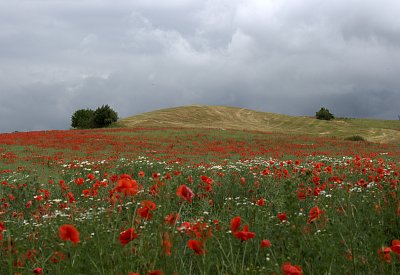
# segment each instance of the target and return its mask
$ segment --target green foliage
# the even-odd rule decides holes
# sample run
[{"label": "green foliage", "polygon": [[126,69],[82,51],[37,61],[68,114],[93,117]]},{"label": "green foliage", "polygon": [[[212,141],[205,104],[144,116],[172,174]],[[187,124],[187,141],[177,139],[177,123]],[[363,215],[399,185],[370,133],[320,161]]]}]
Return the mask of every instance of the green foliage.
[{"label": "green foliage", "polygon": [[71,126],[74,128],[83,129],[92,128],[92,123],[94,115],[94,111],[90,109],[79,109],[81,110],[77,110],[72,116],[71,121],[72,121]]},{"label": "green foliage", "polygon": [[344,139],[346,140],[353,141],[365,141],[365,139],[361,136],[357,135],[353,135],[355,136],[351,136]]},{"label": "green foliage", "polygon": [[101,128],[109,126],[114,122],[118,121],[118,116],[116,112],[111,108],[107,105],[103,105],[99,107],[94,111],[90,109],[82,109],[78,110],[72,115],[71,122],[71,127],[81,129],[96,128]]},{"label": "green foliage", "polygon": [[334,119],[334,115],[331,113],[330,112],[327,108],[322,107],[317,113],[316,111],[316,118],[322,120],[329,120]]},{"label": "green foliage", "polygon": [[116,112],[111,108],[107,105],[102,105],[104,106],[99,107],[94,111],[93,124],[95,128],[101,128],[106,127],[110,125],[118,120],[118,116]]},{"label": "green foliage", "polygon": [[[128,274],[132,271],[147,275],[149,270],[160,269],[166,274],[187,274],[189,269],[192,274],[279,274],[285,261],[301,266],[304,274],[342,274],[343,269],[352,274],[395,274],[400,266],[395,252],[390,252],[391,261],[384,261],[377,250],[390,246],[393,240],[399,238],[400,222],[396,213],[399,190],[392,188],[388,182],[392,176],[382,178],[380,184],[363,187],[356,183],[363,177],[374,175],[377,167],[388,167],[386,162],[376,161],[365,163],[371,168],[366,175],[355,167],[364,168],[364,161],[353,159],[348,163],[341,157],[328,159],[322,156],[303,159],[301,164],[282,164],[277,158],[272,165],[270,159],[254,159],[247,163],[226,161],[221,168],[188,167],[142,158],[135,160],[125,159],[93,162],[77,161],[73,169],[66,169],[64,165],[55,164],[52,169],[60,172],[55,178],[68,183],[68,192],[62,192],[58,184],[42,182],[44,170],[21,171],[11,174],[0,174],[0,181],[16,181],[27,179],[25,187],[15,188],[13,184],[2,185],[6,197],[13,195],[13,199],[4,215],[3,245],[12,244],[14,254],[4,252],[0,260],[0,274],[13,274],[23,270],[27,274],[37,267],[43,268],[43,274]],[[111,175],[131,174],[136,176],[140,170],[147,176],[137,179],[144,188],[133,197],[121,196],[118,201],[119,207],[110,203],[110,194],[115,194]],[[241,228],[248,224],[248,231],[256,233],[254,238],[243,241],[229,232],[233,217],[241,217]],[[189,186],[196,195],[191,204],[176,195],[177,188],[189,177],[201,184]],[[73,224],[80,233],[80,242],[75,244],[60,238],[59,227],[64,224]],[[122,230],[132,227],[139,236],[124,246],[118,241]],[[146,219],[138,213],[145,199],[156,203],[156,209],[151,210],[152,218]],[[188,247],[188,241],[195,238],[203,242],[206,253],[200,256]],[[206,191],[200,179],[203,174],[215,180],[212,185],[212,191]],[[176,224],[166,223],[165,216],[176,212],[180,217]],[[310,223],[311,209],[317,206],[323,211]],[[333,186],[320,192],[316,182],[325,182]],[[32,209],[43,209],[48,204],[44,217],[37,217]],[[44,189],[48,191],[50,198],[34,199],[34,194],[41,195]],[[335,185],[333,177],[345,177],[348,182]],[[259,247],[263,239],[271,240],[272,247]],[[156,173],[162,175],[163,186],[152,177]],[[288,220],[280,222],[277,214],[285,212]],[[93,180],[88,179],[88,173],[94,170],[99,171]],[[267,167],[273,171],[271,175],[264,175],[260,172]],[[83,185],[73,183],[78,178],[87,179]],[[255,204],[258,198],[265,198],[265,205]],[[20,258],[25,259],[20,268],[14,264]],[[163,177],[172,171],[181,171],[168,178]],[[165,243],[170,243],[170,253],[165,253]],[[157,195],[148,192],[156,185]],[[11,213],[23,213],[24,220]],[[26,208],[26,202],[31,200],[31,208]],[[288,169],[287,177],[279,173]],[[71,194],[75,199],[72,203],[67,194]],[[299,199],[298,192],[304,192],[303,198]],[[259,172],[249,174],[250,168]],[[82,196],[86,190],[92,192]],[[326,167],[333,167],[329,173]],[[388,197],[388,192],[396,194]]]},{"label": "green foliage", "polygon": [[[43,268],[43,274],[148,274],[150,270],[159,270],[167,274],[283,274],[282,267],[287,262],[301,267],[304,274],[388,274],[397,274],[400,269],[398,254],[391,248],[393,240],[400,239],[400,223],[398,207],[400,192],[397,180],[399,149],[397,145],[371,143],[353,144],[337,139],[327,139],[271,133],[248,132],[173,128],[167,129],[138,129],[19,133],[2,135],[5,144],[0,144],[0,163],[3,170],[0,174],[2,204],[0,208],[3,212],[0,221],[1,241],[0,274],[32,274],[34,269]],[[140,187],[134,196],[127,196],[116,190],[122,174],[129,174]],[[66,224],[72,224],[80,233],[80,243],[73,243],[60,237],[59,227]],[[231,220],[236,217],[241,217],[240,230],[256,234],[245,242],[232,233]],[[177,188],[186,183],[195,195],[191,204],[177,195]],[[139,236],[127,244],[120,244],[119,237],[121,232],[132,227]],[[153,201],[157,207],[150,211],[151,217],[144,218],[140,211],[145,201]],[[199,255],[187,245],[193,239],[200,240],[206,253]],[[170,214],[180,214],[176,223],[165,221]],[[316,207],[323,212],[311,219],[312,210]],[[269,239],[272,247],[260,247],[261,241]],[[287,220],[281,222],[277,214],[286,213]],[[203,175],[212,179],[211,185],[205,183]],[[387,249],[386,259],[378,252]],[[370,178],[380,180],[371,183]]]}]

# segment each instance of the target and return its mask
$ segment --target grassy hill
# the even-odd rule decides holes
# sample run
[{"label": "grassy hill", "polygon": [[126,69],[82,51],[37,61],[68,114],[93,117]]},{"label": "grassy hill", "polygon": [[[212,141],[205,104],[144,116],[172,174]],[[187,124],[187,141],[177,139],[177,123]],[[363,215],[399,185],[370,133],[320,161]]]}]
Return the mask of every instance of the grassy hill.
[{"label": "grassy hill", "polygon": [[306,134],[332,136],[342,138],[346,138],[358,135],[369,141],[373,142],[390,143],[388,142],[400,143],[400,121],[392,120],[358,119],[337,119],[330,121],[318,120],[312,117],[298,117],[279,114],[255,111],[241,108],[220,106],[211,106],[196,105],[171,108],[158,110],[129,117],[120,120],[119,122],[122,126],[129,127],[173,127],[196,128],[214,128],[225,129],[252,130],[270,132],[283,132],[293,134]]}]

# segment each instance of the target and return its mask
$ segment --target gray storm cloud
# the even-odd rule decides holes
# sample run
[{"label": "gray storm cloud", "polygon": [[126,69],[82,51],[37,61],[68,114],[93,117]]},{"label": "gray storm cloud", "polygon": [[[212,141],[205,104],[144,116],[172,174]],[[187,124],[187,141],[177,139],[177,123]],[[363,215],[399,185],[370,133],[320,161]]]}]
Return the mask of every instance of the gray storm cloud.
[{"label": "gray storm cloud", "polygon": [[322,106],[326,106],[337,116],[398,119],[400,97],[400,79],[397,74],[400,70],[400,17],[396,14],[400,7],[400,2],[389,0],[376,1],[346,0],[325,1],[309,0],[300,1],[288,0],[210,1],[180,0],[164,2],[154,1],[31,1],[0,1],[0,132],[46,129],[69,129],[71,113],[80,108],[94,108],[108,103],[123,117],[160,108],[192,104],[227,105],[294,115],[311,115]]}]

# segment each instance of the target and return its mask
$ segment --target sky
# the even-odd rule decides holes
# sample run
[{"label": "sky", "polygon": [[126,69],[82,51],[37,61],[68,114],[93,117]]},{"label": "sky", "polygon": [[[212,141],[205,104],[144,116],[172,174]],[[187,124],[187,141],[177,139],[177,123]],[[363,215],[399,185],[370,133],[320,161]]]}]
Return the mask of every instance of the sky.
[{"label": "sky", "polygon": [[322,107],[326,107],[337,117],[364,117],[397,120],[400,113],[400,0],[167,0],[163,1],[141,0],[0,0],[0,132],[64,129],[70,128],[72,114],[79,109],[94,109],[107,104],[117,112],[120,118],[164,108],[196,104],[234,106],[261,111],[300,116],[312,116]]}]

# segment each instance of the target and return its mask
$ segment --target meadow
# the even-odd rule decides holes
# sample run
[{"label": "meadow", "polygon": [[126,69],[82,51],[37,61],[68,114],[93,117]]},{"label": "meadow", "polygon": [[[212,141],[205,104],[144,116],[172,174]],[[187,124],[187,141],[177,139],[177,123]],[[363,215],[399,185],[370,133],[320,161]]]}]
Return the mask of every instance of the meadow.
[{"label": "meadow", "polygon": [[166,128],[123,128],[92,130],[48,131],[0,134],[0,274],[279,274],[398,274],[400,270],[400,162],[400,147],[398,143],[380,143],[349,141],[339,138],[291,133],[170,127]]}]

